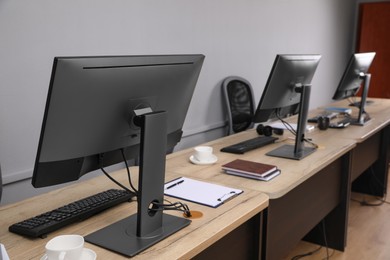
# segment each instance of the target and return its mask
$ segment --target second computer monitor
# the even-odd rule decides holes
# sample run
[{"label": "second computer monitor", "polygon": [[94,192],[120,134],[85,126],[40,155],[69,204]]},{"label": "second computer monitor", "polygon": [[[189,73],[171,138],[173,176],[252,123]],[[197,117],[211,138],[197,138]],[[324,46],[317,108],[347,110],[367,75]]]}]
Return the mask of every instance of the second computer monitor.
[{"label": "second computer monitor", "polygon": [[310,96],[311,82],[321,57],[320,55],[277,55],[254,117],[254,122],[264,122],[273,117],[280,118],[284,117],[288,113],[297,113],[296,106],[299,112],[296,134],[295,146],[286,145],[281,147],[277,151],[273,151],[268,155],[292,159],[300,159],[313,152],[315,148],[304,146],[304,133],[306,126],[306,122]]}]

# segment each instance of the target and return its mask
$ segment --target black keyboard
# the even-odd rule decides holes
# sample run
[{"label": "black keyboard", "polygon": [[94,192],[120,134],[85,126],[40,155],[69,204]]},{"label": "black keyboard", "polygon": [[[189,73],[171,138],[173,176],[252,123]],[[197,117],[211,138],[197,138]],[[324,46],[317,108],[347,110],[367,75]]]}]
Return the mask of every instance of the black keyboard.
[{"label": "black keyboard", "polygon": [[117,205],[121,203],[129,201],[133,198],[134,194],[124,190],[114,189],[109,189],[109,190],[101,192],[66,205],[53,210],[14,224],[9,227],[9,231],[21,235],[31,237],[44,237],[49,233],[59,229],[65,226],[92,216],[106,209]]},{"label": "black keyboard", "polygon": [[251,139],[225,147],[220,150],[223,152],[225,152],[238,154],[242,154],[248,151],[265,146],[265,145],[273,143],[278,139],[277,137],[269,136],[260,136],[255,138]]}]

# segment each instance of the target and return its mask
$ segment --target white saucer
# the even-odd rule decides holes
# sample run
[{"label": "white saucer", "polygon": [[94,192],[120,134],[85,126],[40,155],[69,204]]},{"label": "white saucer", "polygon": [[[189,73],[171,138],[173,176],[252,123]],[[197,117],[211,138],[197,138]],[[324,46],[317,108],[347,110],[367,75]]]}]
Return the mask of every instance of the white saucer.
[{"label": "white saucer", "polygon": [[[95,252],[93,250],[86,248],[84,248],[82,252],[81,258],[78,260],[95,260],[97,256]],[[45,254],[46,255],[42,256],[40,260],[47,260],[47,255]]]},{"label": "white saucer", "polygon": [[86,248],[84,248],[81,256],[80,260],[95,260],[97,256],[96,254],[93,250]]},{"label": "white saucer", "polygon": [[190,159],[190,160],[193,164],[202,165],[214,164],[218,160],[217,156],[213,155],[212,155],[210,159],[206,161],[198,161],[192,154],[189,159]]}]

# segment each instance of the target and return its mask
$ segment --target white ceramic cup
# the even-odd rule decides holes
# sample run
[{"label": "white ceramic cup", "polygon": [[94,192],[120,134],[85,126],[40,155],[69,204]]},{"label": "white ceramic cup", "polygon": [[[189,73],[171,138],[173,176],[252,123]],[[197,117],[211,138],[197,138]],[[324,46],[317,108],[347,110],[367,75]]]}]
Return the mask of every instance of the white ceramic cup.
[{"label": "white ceramic cup", "polygon": [[196,160],[200,162],[206,162],[211,160],[212,158],[213,152],[213,148],[209,146],[198,146],[194,148],[194,155],[193,155]]},{"label": "white ceramic cup", "polygon": [[83,251],[84,243],[84,238],[79,235],[61,235],[56,237],[55,237],[48,242],[45,247],[46,251],[46,260],[76,260],[80,259]]}]

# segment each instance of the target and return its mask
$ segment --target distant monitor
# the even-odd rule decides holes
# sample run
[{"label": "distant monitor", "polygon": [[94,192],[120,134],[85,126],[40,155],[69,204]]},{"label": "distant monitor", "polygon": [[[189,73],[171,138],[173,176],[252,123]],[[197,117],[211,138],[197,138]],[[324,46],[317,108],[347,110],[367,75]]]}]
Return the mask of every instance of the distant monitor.
[{"label": "distant monitor", "polygon": [[315,147],[304,147],[304,134],[306,127],[306,122],[309,104],[311,86],[311,82],[321,57],[320,55],[277,55],[272,68],[254,117],[254,122],[264,122],[274,117],[281,118],[289,114],[295,114],[298,108],[298,120],[296,132],[295,146],[285,145],[269,153],[267,155],[299,160],[315,151]]},{"label": "distant monitor", "polygon": [[356,53],[352,55],[348,63],[338,86],[334,94],[333,99],[338,100],[350,98],[355,97],[361,86],[363,82],[364,84],[361,97],[361,101],[353,104],[359,108],[359,112],[358,117],[352,120],[352,124],[362,125],[370,119],[364,110],[368,93],[371,76],[371,74],[367,73],[373,61],[376,54],[375,52],[369,52],[367,53]]},{"label": "distant monitor", "polygon": [[148,207],[157,203],[163,203],[163,192],[165,172],[165,158],[167,150],[174,147],[181,140],[183,124],[204,59],[204,55],[147,55],[145,56],[106,56],[84,57],[56,57],[54,61],[32,182],[34,187],[43,187],[72,181],[89,172],[123,161],[122,151],[127,160],[140,158],[139,185],[137,195],[138,209],[137,214],[87,236],[87,241],[126,255],[132,256],[190,223],[188,219],[174,217]]}]

